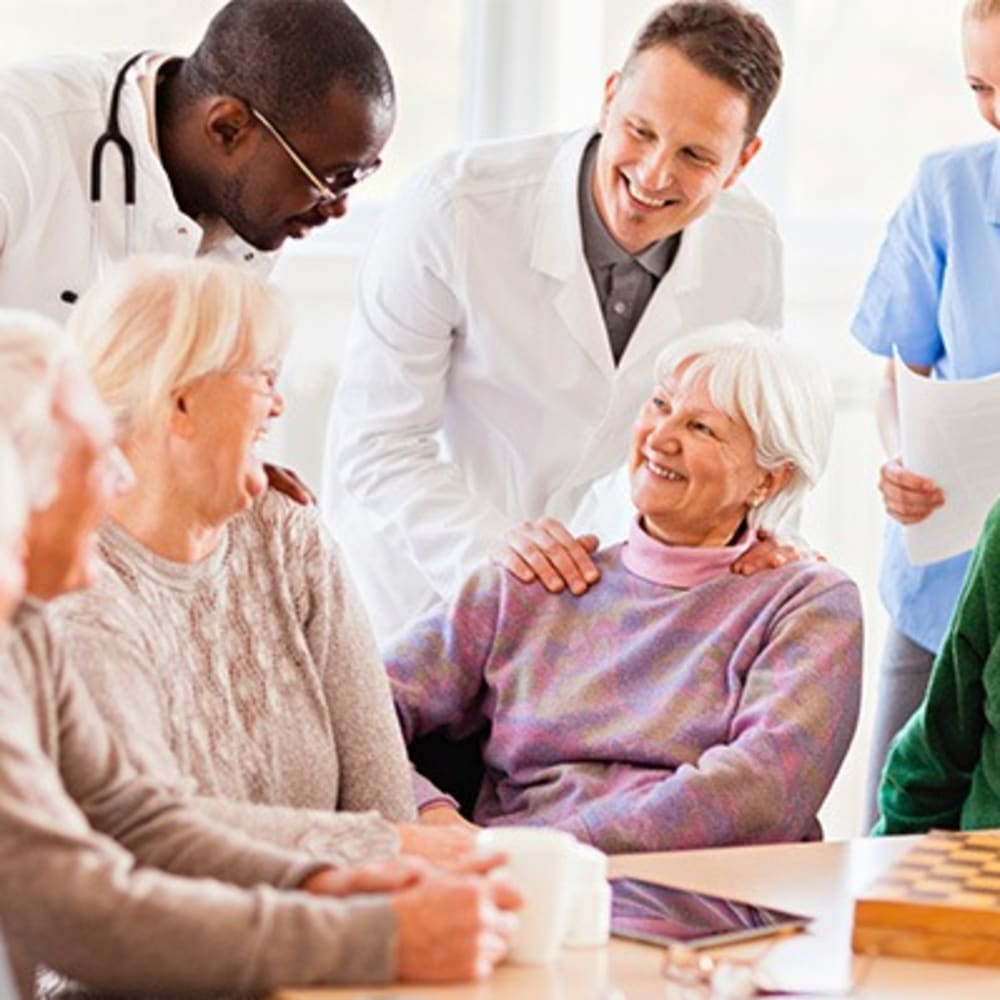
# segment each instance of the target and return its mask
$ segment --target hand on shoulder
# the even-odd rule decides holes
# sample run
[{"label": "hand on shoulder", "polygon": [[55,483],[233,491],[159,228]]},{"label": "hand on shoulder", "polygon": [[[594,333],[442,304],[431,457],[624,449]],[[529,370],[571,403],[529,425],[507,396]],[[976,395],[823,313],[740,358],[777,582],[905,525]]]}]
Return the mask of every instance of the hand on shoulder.
[{"label": "hand on shoulder", "polygon": [[525,584],[539,581],[550,593],[558,593],[567,588],[577,597],[599,580],[600,572],[590,557],[600,545],[597,536],[590,534],[574,537],[559,519],[544,517],[534,521],[526,521],[508,531],[501,546],[494,554],[493,561]]}]

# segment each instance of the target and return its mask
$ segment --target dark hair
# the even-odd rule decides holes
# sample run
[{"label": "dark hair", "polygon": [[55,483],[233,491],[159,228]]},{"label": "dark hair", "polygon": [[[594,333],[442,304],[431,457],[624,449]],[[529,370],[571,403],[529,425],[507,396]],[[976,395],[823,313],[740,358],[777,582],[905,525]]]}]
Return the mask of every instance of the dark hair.
[{"label": "dark hair", "polygon": [[783,59],[780,47],[771,29],[762,17],[729,0],[679,0],[661,8],[650,17],[635,38],[625,64],[625,72],[640,53],[658,46],[669,45],[678,49],[703,72],[717,79],[743,94],[749,102],[747,132],[748,139],[755,135],[777,93],[781,80]]},{"label": "dark hair", "polygon": [[305,125],[336,83],[344,83],[360,96],[392,106],[394,102],[394,83],[385,55],[372,34],[343,0],[232,0],[214,16],[195,52],[185,60],[181,71],[189,97],[226,93],[244,98],[287,126]]}]

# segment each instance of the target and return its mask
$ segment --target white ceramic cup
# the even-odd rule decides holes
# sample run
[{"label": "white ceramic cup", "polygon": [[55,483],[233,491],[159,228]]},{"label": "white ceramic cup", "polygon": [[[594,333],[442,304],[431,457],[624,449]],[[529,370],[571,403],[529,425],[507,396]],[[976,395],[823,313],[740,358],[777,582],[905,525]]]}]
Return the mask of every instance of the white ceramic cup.
[{"label": "white ceramic cup", "polygon": [[477,845],[484,851],[499,851],[506,855],[507,860],[501,871],[517,886],[523,897],[523,905],[518,914],[518,927],[511,944],[509,960],[516,963],[538,965],[555,961],[565,937],[574,900],[577,863],[575,854],[576,840],[570,833],[550,829],[529,827],[492,827],[477,834]]},{"label": "white ceramic cup", "polygon": [[577,842],[574,846],[575,870],[575,888],[565,945],[578,948],[594,948],[606,945],[609,939],[610,926],[611,892],[607,879],[608,869],[608,858],[603,852],[589,845]]}]

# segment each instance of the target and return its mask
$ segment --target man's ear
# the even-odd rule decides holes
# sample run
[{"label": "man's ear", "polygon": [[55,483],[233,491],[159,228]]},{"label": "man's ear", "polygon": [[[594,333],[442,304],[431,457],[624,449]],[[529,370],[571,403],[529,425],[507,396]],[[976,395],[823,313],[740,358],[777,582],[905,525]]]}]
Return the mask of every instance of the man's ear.
[{"label": "man's ear", "polygon": [[204,113],[204,130],[211,144],[229,154],[241,148],[254,137],[256,121],[253,116],[248,105],[243,101],[230,96],[218,96],[211,99]]},{"label": "man's ear", "polygon": [[603,132],[605,130],[606,122],[610,106],[617,92],[621,79],[621,75],[619,71],[614,71],[607,77],[604,87],[604,93],[599,120],[599,130]]},{"label": "man's ear", "polygon": [[745,144],[741,151],[736,165],[723,184],[723,188],[727,189],[733,185],[746,167],[759,151],[762,145],[762,139],[758,136],[756,136]]}]

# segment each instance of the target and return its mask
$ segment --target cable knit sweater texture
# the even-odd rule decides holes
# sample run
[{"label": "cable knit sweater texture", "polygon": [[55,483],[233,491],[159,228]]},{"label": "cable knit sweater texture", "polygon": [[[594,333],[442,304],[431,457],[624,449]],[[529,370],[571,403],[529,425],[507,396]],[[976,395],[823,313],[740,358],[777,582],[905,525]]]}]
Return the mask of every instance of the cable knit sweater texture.
[{"label": "cable knit sweater texture", "polygon": [[79,672],[101,711],[137,765],[156,778],[183,787],[207,814],[272,842],[353,863],[385,856],[398,849],[398,839],[387,821],[409,821],[415,814],[408,767],[385,674],[364,612],[314,508],[304,508],[270,490],[250,510],[230,520],[218,549],[202,562],[182,565],[159,557],[112,523],[101,529],[100,549],[106,568],[95,587],[56,602],[49,611],[59,653]]},{"label": "cable knit sweater texture", "polygon": [[0,659],[0,924],[8,943],[16,980],[25,1000],[30,996],[33,966],[40,962],[99,991],[140,993],[249,992],[292,983],[383,982],[393,977],[397,922],[384,895],[339,900],[274,889],[295,887],[319,864],[307,855],[267,845],[214,821],[132,767],[105,725],[77,675],[53,652],[51,632],[38,604],[23,606]]}]

